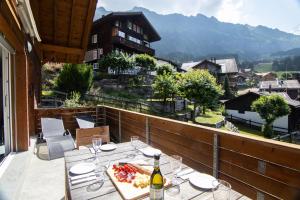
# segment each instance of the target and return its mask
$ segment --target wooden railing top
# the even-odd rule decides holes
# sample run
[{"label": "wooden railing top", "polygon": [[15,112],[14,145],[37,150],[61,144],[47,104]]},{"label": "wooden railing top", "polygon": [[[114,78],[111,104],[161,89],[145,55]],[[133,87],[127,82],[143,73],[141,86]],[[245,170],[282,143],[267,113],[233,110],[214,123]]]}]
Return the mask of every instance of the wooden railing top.
[{"label": "wooden railing top", "polygon": [[123,109],[119,108],[112,107],[108,106],[100,106],[104,108],[108,108],[112,109],[129,113],[141,115],[141,116],[154,118],[172,122],[175,122],[181,124],[208,130],[212,131],[217,134],[225,134],[241,138],[245,140],[253,140],[258,142],[262,142],[271,146],[275,146],[274,145],[278,148],[281,147],[283,148],[288,147],[293,148],[300,151],[300,145],[284,142],[279,141],[265,138],[260,138],[253,136],[249,135],[239,134],[229,131],[219,129],[205,126],[200,125],[196,124],[192,124],[190,123],[172,119],[168,118],[161,117],[147,114],[141,113],[136,112]]}]

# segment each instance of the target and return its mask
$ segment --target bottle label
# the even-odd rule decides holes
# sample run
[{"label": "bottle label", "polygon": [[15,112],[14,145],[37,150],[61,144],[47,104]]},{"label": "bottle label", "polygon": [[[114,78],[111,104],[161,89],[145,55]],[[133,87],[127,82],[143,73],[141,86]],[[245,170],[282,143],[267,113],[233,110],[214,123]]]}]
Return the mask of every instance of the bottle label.
[{"label": "bottle label", "polygon": [[153,200],[163,200],[164,198],[164,191],[162,187],[162,189],[158,189],[150,188],[150,199]]}]

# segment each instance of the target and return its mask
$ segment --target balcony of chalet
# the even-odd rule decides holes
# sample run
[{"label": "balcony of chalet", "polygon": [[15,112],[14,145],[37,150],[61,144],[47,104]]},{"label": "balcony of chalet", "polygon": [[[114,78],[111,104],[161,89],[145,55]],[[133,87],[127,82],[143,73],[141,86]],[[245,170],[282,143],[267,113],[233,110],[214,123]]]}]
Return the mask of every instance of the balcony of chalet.
[{"label": "balcony of chalet", "polygon": [[[232,185],[233,189],[246,196],[253,199],[299,199],[300,183],[300,146],[266,139],[259,139],[230,132],[174,120],[106,106],[97,106],[95,107],[67,108],[38,108],[34,110],[36,135],[41,132],[40,117],[54,117],[61,116],[64,122],[65,128],[70,130],[75,139],[75,129],[78,128],[75,117],[80,114],[89,114],[95,118],[97,126],[108,125],[110,129],[110,138],[117,143],[130,141],[130,136],[138,135],[142,141],[155,147],[170,155],[175,154],[182,156],[185,164],[196,170],[218,177],[227,181]],[[64,158],[48,161],[47,148],[45,143],[38,144],[34,149],[35,142],[32,138],[30,151],[16,154],[4,177],[5,185],[0,188],[12,192],[14,188],[19,188],[16,195],[21,199],[34,199],[42,195],[47,199],[64,199]],[[17,184],[14,180],[21,182]]]},{"label": "balcony of chalet", "polygon": [[128,50],[139,51],[141,53],[145,53],[150,55],[154,55],[155,54],[155,50],[147,46],[131,41],[128,39],[118,36],[112,36],[112,43],[115,45],[120,45],[124,47],[130,49]]}]

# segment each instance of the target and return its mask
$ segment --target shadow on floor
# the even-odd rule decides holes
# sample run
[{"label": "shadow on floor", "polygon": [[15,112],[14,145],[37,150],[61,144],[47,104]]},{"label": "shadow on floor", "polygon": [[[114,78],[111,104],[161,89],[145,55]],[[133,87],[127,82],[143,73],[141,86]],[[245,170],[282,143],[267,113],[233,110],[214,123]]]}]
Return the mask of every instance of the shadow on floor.
[{"label": "shadow on floor", "polygon": [[45,143],[38,143],[40,144],[36,144],[36,155],[39,159],[44,160],[49,160],[48,149],[47,144]]}]

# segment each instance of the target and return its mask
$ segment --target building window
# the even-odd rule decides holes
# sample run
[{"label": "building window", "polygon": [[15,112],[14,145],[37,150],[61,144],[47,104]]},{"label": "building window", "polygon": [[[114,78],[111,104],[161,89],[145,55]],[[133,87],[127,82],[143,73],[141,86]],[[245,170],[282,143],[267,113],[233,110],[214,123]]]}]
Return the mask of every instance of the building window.
[{"label": "building window", "polygon": [[122,25],[121,21],[117,20],[116,22],[115,20],[115,26],[119,27],[123,26]]},{"label": "building window", "polygon": [[97,43],[97,34],[93,34],[95,35],[92,35],[92,42],[93,44]]},{"label": "building window", "polygon": [[128,29],[132,30],[132,22],[128,21]]},{"label": "building window", "polygon": [[138,25],[137,28],[137,33],[141,33],[141,29]]},{"label": "building window", "polygon": [[103,54],[103,49],[101,48],[99,49],[98,50],[98,59],[100,59],[100,58]]},{"label": "building window", "polygon": [[133,31],[137,32],[137,25],[135,24],[133,24]]},{"label": "building window", "polygon": [[145,34],[143,35],[145,40],[148,40],[148,35]]},{"label": "building window", "polygon": [[92,59],[94,60],[98,58],[98,53],[97,49],[95,50],[93,50],[92,53]]},{"label": "building window", "polygon": [[121,31],[118,31],[118,36],[123,37],[121,38],[125,38],[125,33]]},{"label": "building window", "polygon": [[93,69],[96,70],[100,69],[99,68],[99,63],[94,63],[93,65]]}]

